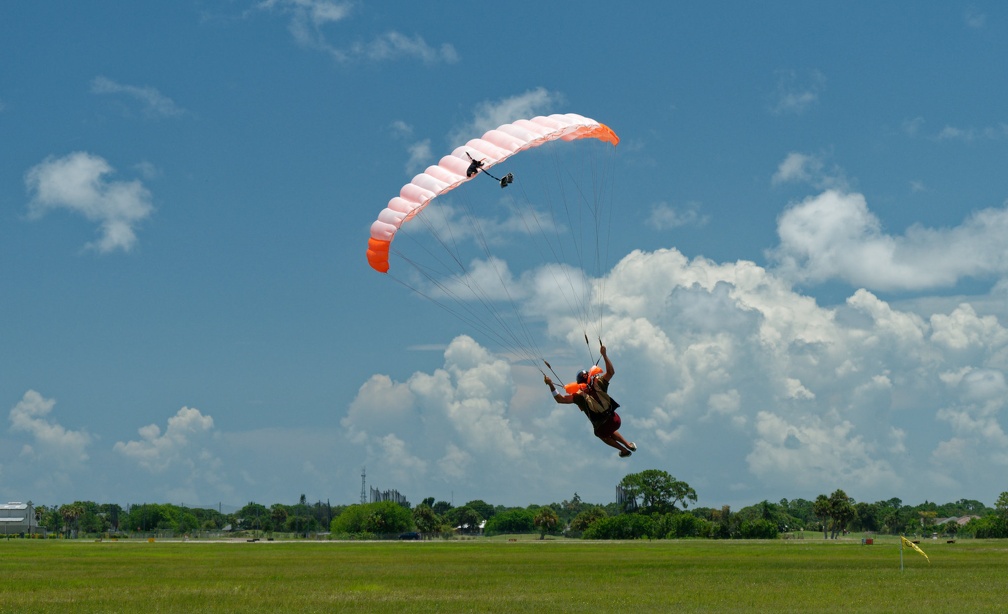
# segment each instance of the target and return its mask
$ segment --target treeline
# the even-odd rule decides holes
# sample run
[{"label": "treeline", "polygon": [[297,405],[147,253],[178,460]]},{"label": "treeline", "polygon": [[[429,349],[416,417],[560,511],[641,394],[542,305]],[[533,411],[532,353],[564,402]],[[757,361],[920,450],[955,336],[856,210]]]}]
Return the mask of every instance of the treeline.
[{"label": "treeline", "polygon": [[[918,535],[937,533],[948,536],[1008,537],[1008,492],[1001,494],[994,510],[977,501],[964,499],[940,505],[928,501],[912,507],[895,498],[873,503],[858,503],[839,488],[830,495],[823,494],[811,501],[804,499],[765,501],[733,511],[729,507],[688,509],[697,499],[695,491],[687,484],[660,470],[648,470],[627,476],[620,482],[621,502],[604,505],[586,503],[575,493],[572,499],[543,506],[533,505],[524,508],[495,506],[478,499],[456,508],[430,497],[412,509],[384,502],[350,506],[330,525],[334,538],[385,538],[414,531],[427,539],[451,535],[533,533],[593,539],[641,539],[705,538],[720,539],[772,539],[781,536],[799,538],[822,533],[824,538],[836,538],[848,532]],[[975,517],[961,526],[957,519]]]},{"label": "treeline", "polygon": [[[333,506],[326,502],[307,503],[304,494],[297,505],[274,504],[269,507],[252,502],[230,515],[217,510],[162,504],[133,504],[124,509],[118,505],[81,502],[56,507],[36,507],[38,526],[69,537],[110,533],[171,536],[233,533],[308,537],[326,532],[333,539],[359,539],[409,537],[435,538],[457,535],[533,533],[593,539],[688,538],[739,539],[811,536],[820,533],[828,540],[850,532],[884,534],[966,536],[982,538],[1008,538],[1008,492],[1001,493],[993,509],[976,500],[961,499],[953,503],[905,505],[897,498],[871,503],[857,502],[840,489],[812,500],[800,499],[762,502],[733,511],[728,505],[720,508],[688,508],[698,500],[694,489],[666,472],[654,469],[628,475],[618,484],[619,501],[602,505],[582,501],[576,492],[570,500],[526,507],[495,506],[479,499],[457,506],[429,497],[414,507],[390,502]],[[957,520],[964,517],[975,517],[962,525]]]},{"label": "treeline", "polygon": [[223,513],[219,510],[153,503],[132,504],[124,508],[117,504],[98,504],[87,500],[56,506],[35,506],[37,526],[49,533],[72,537],[86,535],[127,534],[174,536],[216,534],[227,532],[256,534],[261,533],[281,533],[306,537],[312,534],[328,531],[329,524],[346,506],[332,506],[327,502],[308,503],[304,494],[295,505],[274,504],[269,507],[252,502],[233,513]]}]

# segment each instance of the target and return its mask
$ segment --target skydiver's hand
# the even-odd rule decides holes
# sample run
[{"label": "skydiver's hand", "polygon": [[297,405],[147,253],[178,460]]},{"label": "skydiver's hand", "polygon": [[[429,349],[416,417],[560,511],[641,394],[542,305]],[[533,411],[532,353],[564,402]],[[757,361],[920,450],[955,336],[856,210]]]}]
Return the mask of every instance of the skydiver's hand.
[{"label": "skydiver's hand", "polygon": [[606,356],[607,352],[606,348],[604,345],[600,344],[600,355],[604,357]]},{"label": "skydiver's hand", "polygon": [[544,375],[544,383],[547,385],[552,387],[553,386],[553,382],[552,381],[548,376]]}]

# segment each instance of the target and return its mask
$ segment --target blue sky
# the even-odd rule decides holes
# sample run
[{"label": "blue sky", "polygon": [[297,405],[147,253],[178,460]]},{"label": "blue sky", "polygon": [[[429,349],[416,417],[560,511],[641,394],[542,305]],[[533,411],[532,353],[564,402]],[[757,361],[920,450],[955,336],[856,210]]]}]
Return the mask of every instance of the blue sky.
[{"label": "blue sky", "polygon": [[[1008,10],[1000,3],[649,3],[616,8],[607,3],[478,3],[435,11],[421,3],[366,3],[317,0],[199,1],[125,7],[120,3],[9,3],[0,8],[0,328],[0,500],[162,502],[201,505],[310,501],[357,502],[363,466],[370,486],[398,490],[414,503],[426,497],[522,506],[571,498],[607,503],[624,474],[657,467],[692,485],[704,506],[742,505],[844,490],[857,501],[994,501],[1006,487],[1008,370],[1008,79]],[[605,341],[618,371],[610,391],[622,403],[623,433],[641,449],[625,460],[593,438],[583,415],[551,401],[537,369],[513,360],[484,335],[368,267],[363,256],[371,222],[411,176],[495,122],[569,111],[605,122],[622,137],[613,159],[609,256],[598,278],[606,287]],[[584,348],[567,315],[517,276],[513,282],[524,309],[539,308],[536,335],[562,375],[572,377]],[[475,200],[493,184],[465,184]]]}]

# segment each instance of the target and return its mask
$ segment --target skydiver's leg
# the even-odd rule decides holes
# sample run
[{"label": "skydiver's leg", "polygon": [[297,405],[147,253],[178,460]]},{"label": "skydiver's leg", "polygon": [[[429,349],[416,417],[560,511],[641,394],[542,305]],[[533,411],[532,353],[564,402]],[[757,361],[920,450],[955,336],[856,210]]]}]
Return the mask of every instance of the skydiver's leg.
[{"label": "skydiver's leg", "polygon": [[628,449],[633,449],[631,447],[631,443],[626,440],[617,430],[612,435],[613,439],[614,439],[620,443]]},{"label": "skydiver's leg", "polygon": [[600,425],[594,429],[595,436],[608,445],[619,450],[622,456],[631,452],[628,446],[625,445],[625,439],[622,444],[614,435],[619,426],[619,420],[615,417]]},{"label": "skydiver's leg", "polygon": [[622,445],[612,436],[599,436],[599,439],[611,447],[615,448],[621,452],[630,452],[629,448]]}]

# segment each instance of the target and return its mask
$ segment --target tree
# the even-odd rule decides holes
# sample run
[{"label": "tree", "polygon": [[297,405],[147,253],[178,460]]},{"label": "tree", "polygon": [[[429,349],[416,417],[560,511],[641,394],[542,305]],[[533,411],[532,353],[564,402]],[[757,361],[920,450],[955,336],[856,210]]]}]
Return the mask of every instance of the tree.
[{"label": "tree", "polygon": [[621,514],[600,519],[587,528],[583,536],[586,539],[606,539],[619,540],[649,538],[654,537],[654,522],[651,516],[639,514]]},{"label": "tree", "polygon": [[848,497],[843,490],[837,489],[829,498],[829,515],[832,519],[831,534],[831,538],[835,539],[838,533],[842,533],[846,526],[856,515],[853,498]]},{"label": "tree", "polygon": [[413,520],[410,510],[400,505],[390,501],[351,505],[347,507],[332,521],[330,529],[333,534],[358,536],[363,535],[395,535],[411,529]]},{"label": "tree", "polygon": [[780,504],[785,513],[794,520],[791,528],[804,528],[813,525],[816,517],[813,511],[813,502],[801,498],[789,500],[782,498]]},{"label": "tree", "polygon": [[370,504],[370,513],[364,525],[364,531],[378,535],[393,535],[409,530],[412,526],[412,516],[410,510],[392,501],[383,501]]},{"label": "tree", "polygon": [[713,528],[713,523],[687,512],[681,512],[679,513],[667,514],[663,522],[663,528],[665,531],[664,538],[669,539],[688,537],[703,537],[711,535]]},{"label": "tree", "polygon": [[481,500],[472,500],[464,505],[476,511],[483,520],[489,520],[495,513],[495,507]]},{"label": "tree", "polygon": [[878,503],[872,503],[872,504],[860,502],[855,505],[855,510],[856,514],[854,526],[852,528],[855,530],[859,529],[864,531],[877,532],[880,528],[880,512]]},{"label": "tree", "polygon": [[778,526],[772,521],[761,517],[756,519],[748,520],[741,522],[739,533],[743,539],[776,539],[778,535]]},{"label": "tree", "polygon": [[[42,527],[42,520],[46,514],[47,510],[45,505],[34,506],[34,511],[35,527],[38,529]],[[29,500],[29,505],[33,504]]]},{"label": "tree", "polygon": [[540,540],[544,539],[546,533],[553,531],[556,527],[559,520],[557,514],[552,508],[547,506],[547,507],[540,508],[534,519],[534,525],[540,530]]},{"label": "tree", "polygon": [[452,508],[446,515],[449,520],[453,523],[454,527],[458,528],[464,533],[475,534],[479,532],[481,523],[483,519],[477,511],[468,506],[464,506],[457,508]]},{"label": "tree", "polygon": [[998,514],[1004,518],[1008,519],[1008,490],[1000,494],[995,504],[995,510]]},{"label": "tree", "polygon": [[665,513],[677,510],[677,505],[682,505],[683,509],[688,508],[687,501],[695,502],[697,498],[696,491],[686,483],[678,480],[663,470],[649,469],[639,473],[626,475],[620,483],[624,493],[638,504],[640,513]]},{"label": "tree", "polygon": [[1008,537],[1008,518],[1000,514],[991,514],[983,517],[972,519],[963,527],[963,531],[968,534],[972,534],[977,538],[987,539],[992,538],[1004,538]]},{"label": "tree", "polygon": [[285,505],[277,503],[270,507],[270,518],[274,528],[280,528],[286,525],[288,517],[288,511]]},{"label": "tree", "polygon": [[532,511],[524,509],[515,509],[497,513],[487,521],[484,530],[485,534],[491,535],[509,533],[527,533],[535,530],[535,516]]},{"label": "tree", "polygon": [[828,521],[830,517],[830,502],[828,497],[824,494],[819,494],[812,505],[812,510],[815,518],[819,520],[825,539],[827,538],[828,525]]},{"label": "tree", "polygon": [[264,505],[253,502],[249,502],[248,504],[236,512],[236,516],[240,525],[240,529],[247,530],[259,531],[263,529],[264,524],[270,517],[269,511]]},{"label": "tree", "polygon": [[[443,520],[437,515],[426,501],[420,504],[412,510],[412,517],[418,532],[425,538],[437,533]],[[429,500],[433,503],[433,497]]]},{"label": "tree", "polygon": [[930,530],[935,526],[937,517],[937,511],[919,511],[920,521],[922,529],[926,532]]},{"label": "tree", "polygon": [[729,505],[723,505],[721,510],[712,510],[711,514],[712,530],[710,537],[714,538],[731,539],[737,534],[739,522],[737,514],[732,514],[731,509]]},{"label": "tree", "polygon": [[84,513],[84,507],[79,501],[72,504],[65,504],[59,507],[59,512],[63,520],[64,531],[67,538],[71,537],[71,530],[74,536],[76,536],[78,528],[77,521]]},{"label": "tree", "polygon": [[891,534],[902,534],[906,532],[907,525],[910,521],[910,514],[912,510],[909,506],[903,506],[900,499],[896,498],[883,502],[879,502],[880,526],[882,531]]},{"label": "tree", "polygon": [[570,526],[571,530],[583,533],[585,531],[596,522],[609,516],[603,507],[599,506],[595,506],[581,512],[571,521]]}]

